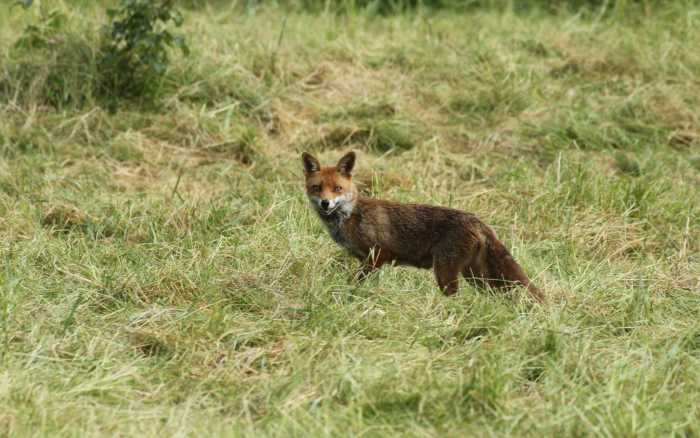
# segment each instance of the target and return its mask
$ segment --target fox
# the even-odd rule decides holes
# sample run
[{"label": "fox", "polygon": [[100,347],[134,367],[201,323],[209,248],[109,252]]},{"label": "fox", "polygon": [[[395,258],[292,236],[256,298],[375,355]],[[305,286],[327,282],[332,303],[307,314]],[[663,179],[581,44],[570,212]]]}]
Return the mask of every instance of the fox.
[{"label": "fox", "polygon": [[351,151],[341,157],[335,166],[321,166],[319,160],[307,152],[301,154],[308,200],[333,240],[362,262],[356,277],[360,282],[386,264],[401,265],[433,270],[439,288],[446,297],[458,292],[460,274],[473,285],[503,290],[518,285],[523,286],[536,301],[544,304],[545,296],[530,280],[492,229],[473,214],[451,208],[429,205],[401,203],[361,196],[352,175],[356,160],[356,153]]}]

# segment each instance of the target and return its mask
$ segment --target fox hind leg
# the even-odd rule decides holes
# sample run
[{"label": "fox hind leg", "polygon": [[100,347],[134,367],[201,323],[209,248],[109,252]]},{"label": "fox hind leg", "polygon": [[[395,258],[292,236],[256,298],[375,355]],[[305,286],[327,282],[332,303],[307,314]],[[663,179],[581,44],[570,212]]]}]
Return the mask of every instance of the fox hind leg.
[{"label": "fox hind leg", "polygon": [[479,241],[475,241],[471,256],[470,256],[469,260],[462,269],[461,272],[464,278],[475,287],[484,288],[487,284],[488,272],[488,268],[486,264],[486,251],[484,243]]},{"label": "fox hind leg", "polygon": [[463,276],[474,285],[480,287],[490,287],[494,289],[509,289],[518,284],[527,288],[533,298],[540,302],[545,302],[545,298],[541,291],[531,282],[520,266],[513,258],[502,243],[496,241],[487,246],[479,245],[474,257],[464,268],[462,272]]}]

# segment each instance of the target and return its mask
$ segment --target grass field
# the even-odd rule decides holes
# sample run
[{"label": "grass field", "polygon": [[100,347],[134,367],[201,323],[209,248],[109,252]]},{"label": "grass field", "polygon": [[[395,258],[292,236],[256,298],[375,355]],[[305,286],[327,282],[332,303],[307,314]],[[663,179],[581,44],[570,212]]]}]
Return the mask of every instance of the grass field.
[{"label": "grass field", "polygon": [[[690,5],[606,14],[548,13],[485,9],[461,13],[423,10],[379,17],[359,12],[340,14],[219,6],[186,9],[183,30],[193,52],[187,59],[175,53],[156,108],[127,104],[113,112],[99,106],[85,86],[104,9],[55,1],[66,17],[63,29],[70,37],[50,41],[49,48],[21,53],[13,45],[39,12],[0,6],[0,408],[0,434],[11,436],[157,435],[406,436],[622,436],[700,436],[700,49],[700,7]],[[527,298],[486,293],[464,285],[454,298],[439,295],[431,272],[389,267],[359,286],[349,280],[359,265],[334,244],[308,206],[303,190],[300,151],[314,151],[328,164],[350,149],[358,151],[357,176],[367,193],[387,199],[448,205],[473,212],[491,224],[548,297],[550,306],[533,305]]]}]

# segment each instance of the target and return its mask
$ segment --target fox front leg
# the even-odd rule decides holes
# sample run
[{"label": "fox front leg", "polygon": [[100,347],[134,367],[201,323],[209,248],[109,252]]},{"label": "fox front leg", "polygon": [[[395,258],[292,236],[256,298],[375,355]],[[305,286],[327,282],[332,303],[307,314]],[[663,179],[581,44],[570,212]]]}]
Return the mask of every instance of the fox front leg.
[{"label": "fox front leg", "polygon": [[389,251],[378,248],[373,248],[370,253],[364,261],[356,276],[357,281],[362,282],[383,265],[391,260],[391,255]]}]

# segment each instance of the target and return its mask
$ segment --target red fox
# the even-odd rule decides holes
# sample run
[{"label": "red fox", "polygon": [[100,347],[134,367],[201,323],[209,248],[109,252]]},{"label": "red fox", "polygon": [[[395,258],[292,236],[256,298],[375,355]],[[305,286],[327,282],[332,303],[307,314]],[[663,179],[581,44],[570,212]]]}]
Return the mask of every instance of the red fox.
[{"label": "red fox", "polygon": [[334,240],[363,262],[359,275],[360,281],[386,263],[433,269],[439,287],[446,296],[457,292],[460,273],[469,281],[476,285],[503,288],[518,284],[524,286],[537,301],[544,302],[544,295],[534,286],[503,244],[499,241],[493,230],[472,214],[449,208],[416,204],[404,204],[365,197],[361,197],[352,179],[352,173],[356,158],[355,152],[349,152],[340,159],[336,166],[322,167],[316,158],[305,152],[302,156],[308,198]]}]

